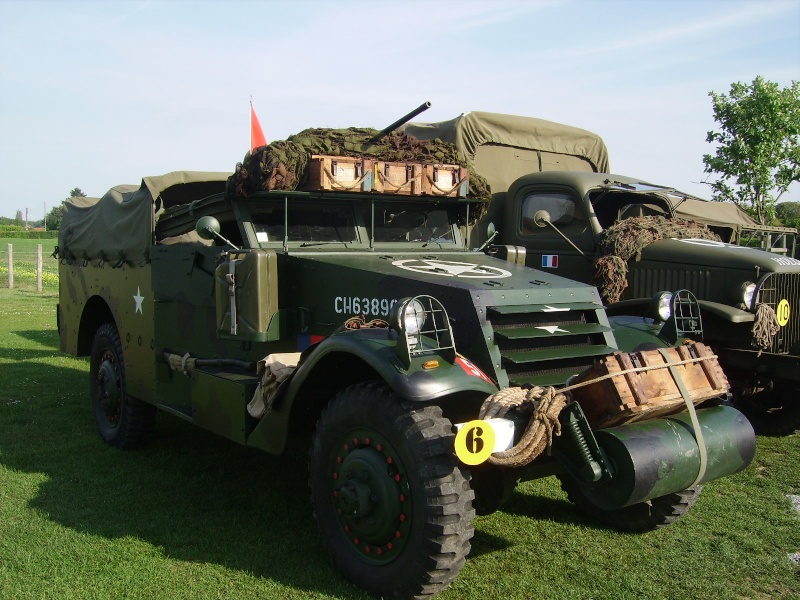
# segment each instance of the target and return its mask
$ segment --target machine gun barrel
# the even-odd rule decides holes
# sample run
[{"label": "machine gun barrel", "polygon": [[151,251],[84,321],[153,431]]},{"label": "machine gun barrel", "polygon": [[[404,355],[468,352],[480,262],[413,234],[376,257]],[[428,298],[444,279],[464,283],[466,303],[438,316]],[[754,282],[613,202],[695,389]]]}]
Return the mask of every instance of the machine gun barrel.
[{"label": "machine gun barrel", "polygon": [[426,101],[418,107],[379,132],[368,141],[371,142],[376,142],[386,135],[392,132],[393,130],[409,121],[419,114],[430,108],[431,104],[430,101]]}]

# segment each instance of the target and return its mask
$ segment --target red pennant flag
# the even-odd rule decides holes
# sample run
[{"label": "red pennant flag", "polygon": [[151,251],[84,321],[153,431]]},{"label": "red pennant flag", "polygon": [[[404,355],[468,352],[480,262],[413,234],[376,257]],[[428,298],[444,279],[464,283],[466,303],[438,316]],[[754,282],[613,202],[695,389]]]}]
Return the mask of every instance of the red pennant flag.
[{"label": "red pennant flag", "polygon": [[251,103],[251,152],[256,148],[267,145],[267,143],[261,127],[260,123]]}]

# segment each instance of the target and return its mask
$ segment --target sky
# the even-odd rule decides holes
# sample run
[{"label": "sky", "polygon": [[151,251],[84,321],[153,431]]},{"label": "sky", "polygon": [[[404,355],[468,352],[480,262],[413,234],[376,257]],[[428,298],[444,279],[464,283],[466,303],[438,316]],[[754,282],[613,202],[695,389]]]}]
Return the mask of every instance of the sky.
[{"label": "sky", "polygon": [[[117,184],[138,184],[142,178],[179,170],[232,171],[249,149],[249,104],[251,100],[268,141],[280,140],[309,127],[385,127],[427,100],[433,106],[414,121],[440,122],[474,110],[538,117],[599,133],[608,147],[612,171],[710,198],[701,158],[715,149],[705,138],[715,126],[709,92],[728,93],[733,82],[750,83],[759,75],[784,87],[800,79],[800,0],[606,0],[449,0],[93,1],[0,0],[0,216],[15,217],[18,209],[35,222],[78,187],[88,196],[100,196]],[[796,184],[782,200],[800,201],[800,187]]]}]

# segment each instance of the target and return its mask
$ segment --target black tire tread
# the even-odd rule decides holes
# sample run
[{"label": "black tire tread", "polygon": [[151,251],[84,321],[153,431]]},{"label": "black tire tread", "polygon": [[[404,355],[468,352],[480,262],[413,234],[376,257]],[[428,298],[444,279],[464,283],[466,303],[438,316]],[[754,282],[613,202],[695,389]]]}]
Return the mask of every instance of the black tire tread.
[{"label": "black tire tread", "polygon": [[[148,441],[155,421],[156,407],[129,396],[126,391],[125,367],[121,341],[118,330],[114,323],[105,323],[99,327],[95,334],[91,350],[90,385],[92,392],[92,402],[99,433],[106,443],[119,449],[128,450],[139,448]],[[110,433],[103,429],[96,402],[94,386],[99,366],[99,356],[106,347],[115,354],[120,381],[122,398],[122,404],[120,421],[117,427]]]},{"label": "black tire tread", "polygon": [[473,506],[474,495],[469,484],[469,473],[458,466],[452,450],[454,437],[450,422],[444,418],[438,406],[401,402],[383,382],[368,382],[354,385],[336,396],[323,412],[318,422],[311,449],[311,473],[309,483],[318,526],[324,540],[326,533],[316,509],[317,505],[314,499],[314,460],[322,460],[319,434],[354,412],[355,406],[365,421],[377,413],[382,413],[413,451],[421,461],[418,476],[424,481],[425,505],[423,531],[418,548],[404,552],[405,569],[394,580],[375,585],[369,577],[363,578],[359,572],[344,571],[341,553],[327,544],[328,553],[332,561],[347,579],[374,595],[400,599],[429,597],[440,592],[453,581],[464,564],[470,549],[470,541],[474,533],[472,523],[475,513]]},{"label": "black tire tread", "polygon": [[662,528],[672,524],[685,515],[696,502],[703,487],[702,484],[678,492],[655,498],[649,501],[614,510],[605,510],[597,507],[586,497],[577,481],[568,475],[558,475],[562,490],[566,493],[569,501],[576,505],[581,512],[616,530],[631,533],[640,533]]}]

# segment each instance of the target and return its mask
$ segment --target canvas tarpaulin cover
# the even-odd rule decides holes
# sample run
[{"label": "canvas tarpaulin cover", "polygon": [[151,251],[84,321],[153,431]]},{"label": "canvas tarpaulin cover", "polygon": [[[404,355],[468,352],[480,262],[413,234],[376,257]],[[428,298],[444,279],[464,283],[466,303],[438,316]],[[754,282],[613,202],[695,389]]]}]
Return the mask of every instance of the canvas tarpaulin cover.
[{"label": "canvas tarpaulin cover", "polygon": [[681,218],[700,221],[709,225],[724,226],[739,230],[757,225],[756,221],[734,204],[729,202],[715,202],[691,198],[684,200],[672,200],[675,211],[675,216]]},{"label": "canvas tarpaulin cover", "polygon": [[113,187],[101,198],[70,198],[64,202],[63,218],[59,233],[59,254],[62,258],[92,260],[98,259],[115,263],[121,260],[136,262],[146,259],[154,240],[154,229],[157,218],[166,208],[187,203],[215,193],[223,192],[230,173],[211,172],[178,171],[159,176],[144,178],[140,185],[121,185]]},{"label": "canvas tarpaulin cover", "polygon": [[609,171],[608,151],[602,139],[597,135],[585,130],[541,119],[487,112],[473,111],[448,121],[433,123],[410,122],[399,129],[420,139],[437,139],[454,144],[474,166],[478,173],[487,179],[493,193],[505,192],[514,180],[527,173],[551,170],[581,170],[605,173]]}]

